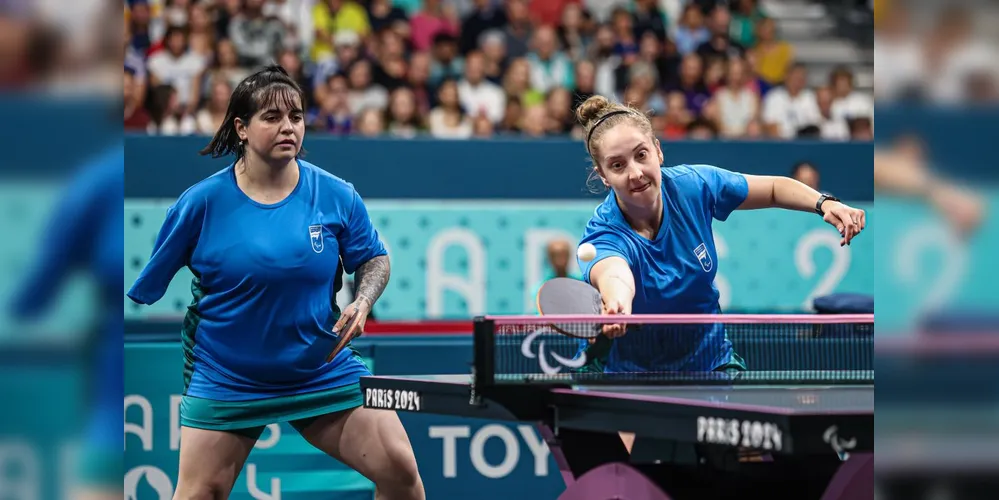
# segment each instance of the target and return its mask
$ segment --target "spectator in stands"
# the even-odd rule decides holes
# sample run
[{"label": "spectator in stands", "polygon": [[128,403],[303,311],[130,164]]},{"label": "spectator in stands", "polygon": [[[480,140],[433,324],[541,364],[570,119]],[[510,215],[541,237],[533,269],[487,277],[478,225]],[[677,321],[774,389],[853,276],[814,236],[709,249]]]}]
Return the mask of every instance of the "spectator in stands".
[{"label": "spectator in stands", "polygon": [[335,54],[316,62],[313,71],[313,85],[316,99],[320,99],[324,87],[330,76],[347,70],[357,60],[361,57],[361,37],[356,32],[349,30],[341,30],[332,37]]},{"label": "spectator in stands", "polygon": [[385,88],[373,82],[371,62],[366,59],[359,59],[348,69],[348,81],[350,89],[348,95],[349,105],[352,113],[356,116],[362,109],[369,108],[384,110],[388,105],[388,93]]},{"label": "spectator in stands", "polygon": [[614,53],[614,33],[608,26],[603,25],[597,28],[594,41],[590,46],[588,59],[594,63],[596,69],[594,87],[597,94],[608,96],[618,95],[618,88],[615,73],[621,62],[621,58]]},{"label": "spectator in stands", "polygon": [[438,106],[431,110],[428,119],[429,129],[432,136],[436,138],[447,139],[466,139],[472,136],[472,122],[461,108],[458,93],[457,81],[449,79],[444,81],[440,86],[438,92]]},{"label": "spectator in stands", "polygon": [[871,97],[854,89],[854,75],[848,68],[840,66],[834,69],[829,76],[829,86],[832,93],[832,100],[830,112],[833,120],[846,122],[853,118],[873,118],[874,104]]},{"label": "spectator in stands", "polygon": [[697,52],[706,60],[717,58],[724,60],[734,57],[741,57],[744,53],[745,48],[730,38],[729,31],[731,16],[729,9],[724,6],[718,5],[712,11],[707,25],[710,33],[710,38],[698,47]]},{"label": "spectator in stands", "polygon": [[380,136],[384,131],[383,112],[379,109],[369,107],[364,109],[358,114],[356,132],[358,135],[371,138]]},{"label": "spectator in stands", "polygon": [[417,52],[412,55],[409,62],[409,66],[407,74],[407,86],[413,91],[416,102],[417,111],[420,116],[427,116],[432,107],[433,97],[432,89],[429,84],[429,80],[430,70],[432,62],[430,54],[426,52]]},{"label": "spectator in stands", "polygon": [[574,71],[572,62],[565,54],[558,50],[558,45],[557,35],[554,28],[546,25],[538,28],[534,33],[532,44],[532,51],[526,56],[530,66],[530,80],[532,88],[542,93],[546,93],[556,87],[574,88]]},{"label": "spectator in stands", "polygon": [[681,60],[676,51],[675,44],[667,40],[665,44],[661,43],[651,31],[646,31],[640,39],[638,60],[650,64],[655,69],[658,88],[667,88],[678,84],[678,73]]},{"label": "spectator in stands", "polygon": [[518,134],[520,131],[520,125],[523,114],[523,104],[519,97],[508,97],[503,119],[497,128],[498,132],[509,134]]},{"label": "spectator in stands", "polygon": [[531,88],[530,62],[523,58],[512,60],[504,79],[503,87],[508,99],[514,97],[518,98],[525,106],[543,101],[544,97],[541,93]]},{"label": "spectator in stands", "polygon": [[669,89],[669,91],[677,91],[684,94],[686,102],[686,106],[695,116],[700,114],[701,110],[711,97],[703,82],[703,59],[695,53],[689,53],[683,57],[681,64],[679,80],[676,85]]},{"label": "spectator in stands", "polygon": [[725,79],[727,71],[727,60],[722,58],[714,57],[703,59],[707,62],[707,66],[704,72],[703,81],[705,87],[710,97],[714,95],[716,91],[725,85]]},{"label": "spectator in stands", "polygon": [[164,50],[158,51],[148,58],[148,68],[151,86],[168,85],[175,90],[174,99],[176,106],[169,108],[174,111],[188,115],[192,114],[196,111],[199,101],[195,81],[204,70],[206,62],[202,57],[189,50],[187,39],[187,34],[184,28],[175,26],[168,29],[164,38]]},{"label": "spectator in stands", "polygon": [[756,66],[755,70],[765,81],[772,85],[779,85],[783,83],[789,71],[789,67],[794,59],[794,49],[791,44],[777,38],[776,23],[772,18],[762,18],[757,25],[758,44],[752,49],[755,53]]},{"label": "spectator in stands", "polygon": [[560,22],[563,12],[569,5],[578,4],[581,0],[529,0],[528,5],[529,16],[534,25],[539,26],[547,25],[550,26],[555,26]]},{"label": "spectator in stands", "polygon": [[216,44],[218,37],[207,6],[200,2],[195,2],[188,7],[188,20],[187,25],[189,29],[188,41],[191,51],[200,56],[206,61],[212,60]]},{"label": "spectator in stands", "polygon": [[585,16],[581,6],[577,3],[568,3],[562,13],[561,20],[557,28],[558,40],[566,55],[572,60],[577,62],[583,59],[586,54],[586,48],[589,42],[590,37],[584,25],[585,20]]},{"label": "spectator in stands", "polygon": [[473,137],[483,139],[491,138],[494,134],[494,124],[484,116],[478,116],[473,122]]},{"label": "spectator in stands", "polygon": [[635,0],[632,13],[633,19],[634,31],[638,36],[650,32],[654,34],[658,40],[665,40],[667,37],[666,16],[659,7],[656,0]]},{"label": "spectator in stands", "polygon": [[533,32],[533,28],[529,15],[527,0],[506,0],[506,9],[507,23],[504,31],[506,38],[507,55],[511,58],[518,58],[526,56],[529,51],[529,43],[532,37]]},{"label": "spectator in stands", "polygon": [[[298,85],[302,88],[305,100],[303,104],[305,109],[309,109],[314,101],[314,97],[311,88],[310,80],[306,74],[304,67],[298,52],[289,48],[280,51],[276,57],[278,64],[288,72],[289,76],[295,80]],[[218,125],[207,134],[212,135],[218,129]],[[230,89],[234,88],[230,85]]]},{"label": "spectator in stands", "polygon": [[134,72],[130,67],[125,67],[124,71],[123,90],[123,96],[124,118],[123,128],[126,132],[131,131],[139,131],[146,132],[151,120],[148,113],[136,96],[139,86],[134,76]]},{"label": "spectator in stands", "polygon": [[229,37],[232,41],[240,60],[242,66],[253,68],[271,63],[275,54],[285,45],[286,29],[285,25],[277,19],[264,16],[263,11],[264,0],[244,0],[243,8],[240,12],[231,22],[229,26]]},{"label": "spectator in stands", "polygon": [[717,129],[711,121],[704,118],[697,118],[688,124],[687,131],[687,138],[693,140],[713,140],[717,138]]},{"label": "spectator in stands", "polygon": [[747,85],[749,77],[745,61],[740,58],[733,58],[729,62],[725,85],[716,91],[713,97],[718,112],[720,133],[725,138],[736,138],[744,135],[751,121],[758,115],[760,102],[759,96]]},{"label": "spectator in stands", "polygon": [[807,126],[816,126],[822,121],[820,115],[815,94],[810,90],[806,88],[807,78],[807,68],[801,64],[794,64],[788,74],[785,84],[769,91],[764,99],[763,104],[762,118],[765,124],[768,136],[786,139],[794,138],[799,130]]},{"label": "spectator in stands", "polygon": [[342,32],[352,32],[360,38],[366,36],[370,33],[370,23],[365,9],[352,0],[317,0],[312,12],[312,19],[315,33],[311,53],[314,63],[333,58],[335,53],[334,49],[338,44],[335,39],[336,35]]},{"label": "spectator in stands", "polygon": [[328,88],[324,91],[316,93],[319,106],[312,114],[307,121],[310,129],[337,135],[346,135],[351,133],[353,126],[353,116],[349,103],[349,85],[346,77],[338,74],[331,77],[325,85]]},{"label": "spectator in stands", "polygon": [[569,134],[575,125],[576,121],[572,113],[573,108],[572,103],[572,94],[564,87],[556,87],[549,92],[546,98],[546,107],[548,123],[547,128],[548,132],[552,134],[559,135]]},{"label": "spectator in stands", "polygon": [[409,87],[399,87],[392,92],[386,118],[387,125],[386,130],[392,136],[403,138],[412,138],[417,136],[423,128],[417,109],[417,104],[415,94]]},{"label": "spectator in stands", "polygon": [[[578,270],[570,272],[570,264],[574,261],[572,253],[572,245],[568,240],[561,238],[556,238],[549,241],[546,246],[546,261],[541,279],[532,285],[531,293],[530,297],[536,297],[541,287],[546,281],[556,278],[570,278],[579,280],[583,279]],[[537,314],[536,305],[536,301],[531,301],[535,308],[532,312]]]},{"label": "spectator in stands", "polygon": [[816,89],[815,93],[816,97],[816,101],[820,116],[820,122],[818,125],[818,138],[829,140],[849,140],[850,136],[848,123],[845,119],[839,120],[835,119],[832,112],[833,94],[832,90],[828,86],[824,86]]},{"label": "spectator in stands", "polygon": [[154,39],[150,32],[151,14],[149,4],[144,0],[138,0],[130,3],[129,8],[128,31],[131,38],[130,44],[137,54],[146,54],[151,47]]},{"label": "spectator in stands", "polygon": [[156,134],[168,136],[185,135],[193,134],[196,130],[196,124],[192,116],[186,109],[179,99],[177,90],[169,85],[158,85],[153,88],[151,97],[152,101],[150,110],[151,120],[148,130],[150,134]]},{"label": "spectator in stands", "polygon": [[664,121],[663,136],[667,139],[681,139],[687,136],[687,126],[693,120],[694,114],[688,109],[687,100],[683,92],[677,91],[667,93],[667,109]]},{"label": "spectator in stands", "polygon": [[478,48],[485,49],[482,37],[485,33],[496,30],[501,30],[507,23],[506,12],[495,2],[491,0],[474,0],[474,6],[472,10],[462,21],[459,42],[460,53],[465,54]]},{"label": "spectator in stands", "polygon": [[452,35],[448,33],[439,33],[434,37],[432,55],[433,57],[430,69],[430,78],[428,82],[431,86],[438,86],[443,80],[461,78],[463,71],[463,59],[458,52],[457,39]]},{"label": "spectator in stands", "polygon": [[229,83],[223,79],[217,79],[213,83],[210,89],[209,98],[207,104],[198,111],[195,118],[197,130],[197,133],[211,136],[217,131],[224,120],[228,105],[233,89]]},{"label": "spectator in stands", "polygon": [[687,4],[684,8],[682,16],[673,37],[680,55],[686,55],[695,52],[700,45],[706,42],[710,39],[710,33],[705,26],[703,13],[700,8],[692,2]]},{"label": "spectator in stands", "polygon": [[465,58],[465,77],[458,84],[459,99],[463,108],[473,117],[485,116],[493,123],[498,123],[502,118],[506,102],[506,96],[501,87],[485,79],[485,60],[482,52],[472,51]]},{"label": "spectator in stands", "polygon": [[590,97],[595,94],[595,66],[590,60],[581,60],[575,66],[575,82],[576,84],[572,99],[572,112],[575,113],[576,108],[583,102]]},{"label": "spectator in stands", "polygon": [[411,41],[415,51],[430,50],[431,45],[437,46],[437,37],[442,34],[448,35],[455,44],[455,52],[458,53],[457,40],[459,29],[459,23],[452,9],[448,9],[443,6],[440,0],[423,0],[423,8],[413,16],[410,23],[412,31]]},{"label": "spectator in stands", "polygon": [[791,171],[791,177],[808,186],[817,191],[820,189],[820,176],[817,168],[809,162],[802,161],[794,165]]},{"label": "spectator in stands", "polygon": [[629,85],[627,90],[634,90],[638,91],[640,96],[639,100],[644,103],[643,112],[650,112],[655,115],[661,116],[665,113],[666,107],[666,103],[658,91],[657,72],[651,64],[643,61],[639,61],[631,65],[628,77]]},{"label": "spectator in stands", "polygon": [[546,105],[539,103],[526,106],[520,125],[521,132],[525,138],[542,138],[548,135],[547,125],[548,121]]},{"label": "spectator in stands", "polygon": [[732,13],[732,19],[729,30],[730,36],[734,42],[746,48],[752,47],[756,45],[756,26],[765,16],[759,7],[757,0],[736,0],[734,3],[735,6]]},{"label": "spectator in stands", "polygon": [[404,9],[394,6],[392,0],[370,0],[367,13],[370,25],[373,32],[380,32],[392,28],[397,22],[408,23],[408,17]]},{"label": "spectator in stands", "polygon": [[629,65],[637,58],[638,50],[638,38],[634,25],[632,14],[626,8],[620,7],[613,10],[611,21],[611,27],[613,31],[615,40],[614,49],[614,53],[620,57],[623,65]]},{"label": "spectator in stands", "polygon": [[[214,59],[209,67],[193,83],[198,89],[197,94],[201,97],[207,97],[207,89],[211,88],[215,80],[226,80],[233,89],[250,73],[246,68],[239,65],[238,56],[232,41],[228,39],[221,39],[216,45]],[[206,88],[206,93],[200,90]]]},{"label": "spectator in stands", "polygon": [[487,80],[497,85],[502,86],[503,78],[509,63],[507,56],[505,40],[505,36],[502,31],[496,30],[492,30],[483,33],[480,37],[479,45],[484,58],[484,73]]},{"label": "spectator in stands", "polygon": [[850,131],[850,136],[851,140],[860,141],[873,141],[874,139],[873,123],[871,119],[866,117],[850,118],[848,124]]}]

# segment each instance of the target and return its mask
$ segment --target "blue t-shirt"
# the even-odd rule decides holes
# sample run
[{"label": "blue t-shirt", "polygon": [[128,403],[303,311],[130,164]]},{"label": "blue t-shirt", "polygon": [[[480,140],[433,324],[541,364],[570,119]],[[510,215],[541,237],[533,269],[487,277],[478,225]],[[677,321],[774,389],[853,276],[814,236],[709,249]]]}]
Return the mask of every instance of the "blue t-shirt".
[{"label": "blue t-shirt", "polygon": [[286,199],[268,206],[251,200],[237,185],[232,165],[188,189],[168,211],[150,260],[127,295],[135,302],[150,305],[161,298],[178,269],[186,265],[195,276],[191,285],[194,298],[184,323],[186,395],[219,400],[249,400],[311,392],[355,383],[368,369],[346,348],[330,363],[324,362],[338,340],[331,330],[339,314],[334,301],[338,264],[348,274],[370,259],[387,253],[371,223],[365,206],[352,185],[309,163],[299,161],[300,182]]},{"label": "blue t-shirt", "polygon": [[[88,338],[89,396],[91,415],[87,433],[88,444],[121,450],[123,439],[120,425],[123,390],[123,320],[120,300],[124,275],[122,263],[124,228],[121,200],[124,192],[124,144],[118,143],[83,165],[62,193],[44,231],[45,239],[26,279],[16,292],[10,308],[13,316],[21,320],[36,318],[47,312],[68,278],[78,271],[85,271],[93,281],[97,294],[97,327]],[[118,425],[114,425],[116,414]]]},{"label": "blue t-shirt", "polygon": [[[636,288],[632,308],[632,314],[716,314],[720,312],[719,294],[713,282],[717,269],[717,258],[712,229],[712,219],[724,221],[746,198],[749,186],[743,175],[706,165],[682,165],[662,169],[662,190],[664,212],[661,228],[652,241],[636,233],[624,218],[612,193],[597,207],[584,232],[581,243],[591,243],[597,248],[597,256],[589,262],[578,262],[585,278],[589,283],[592,266],[604,258],[615,256],[623,258],[629,265],[634,276]],[[614,340],[606,364],[607,372],[681,371],[710,371],[728,363],[733,352],[722,325],[646,325],[636,332],[631,332]]]}]

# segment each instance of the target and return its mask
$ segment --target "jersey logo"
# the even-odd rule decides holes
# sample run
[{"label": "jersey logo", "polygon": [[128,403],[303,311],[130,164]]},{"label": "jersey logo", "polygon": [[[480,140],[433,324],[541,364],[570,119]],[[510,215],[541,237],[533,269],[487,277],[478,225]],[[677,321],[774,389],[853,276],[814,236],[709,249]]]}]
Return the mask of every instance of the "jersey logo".
[{"label": "jersey logo", "polygon": [[309,231],[312,248],[316,253],[321,253],[324,248],[323,236],[322,231],[322,225],[309,225]]},{"label": "jersey logo", "polygon": [[702,268],[706,272],[710,272],[713,267],[713,262],[705,244],[701,243],[700,245],[696,247],[693,251],[699,262]]}]

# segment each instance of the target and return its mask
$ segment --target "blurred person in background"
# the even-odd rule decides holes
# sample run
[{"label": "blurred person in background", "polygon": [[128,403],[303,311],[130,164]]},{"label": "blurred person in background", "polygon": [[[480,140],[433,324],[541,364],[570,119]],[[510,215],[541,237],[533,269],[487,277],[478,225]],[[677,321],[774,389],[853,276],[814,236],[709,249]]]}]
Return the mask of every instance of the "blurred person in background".
[{"label": "blurred person in background", "polygon": [[922,79],[922,45],[912,27],[909,10],[904,2],[894,1],[891,10],[891,15],[881,16],[874,33],[874,55],[877,62],[874,66],[874,88],[875,98],[880,101],[895,100],[916,95]]},{"label": "blurred person in background", "polygon": [[572,98],[572,109],[574,114],[577,107],[588,98],[595,94],[595,66],[590,60],[581,60],[575,66],[575,80],[576,84]]},{"label": "blurred person in background", "polygon": [[732,20],[730,26],[730,35],[733,41],[743,47],[752,47],[756,45],[756,25],[765,16],[758,4],[758,0],[737,0],[733,2],[732,15]]},{"label": "blurred person in background", "polygon": [[502,87],[503,77],[508,67],[509,61],[506,56],[506,48],[504,34],[496,29],[482,33],[479,43],[484,60],[484,73],[487,80]]},{"label": "blurred person in background", "polygon": [[208,63],[201,55],[196,54],[189,49],[187,33],[184,27],[172,26],[166,32],[164,39],[164,50],[160,50],[149,56],[147,66],[149,73],[151,86],[169,85],[176,91],[175,105],[170,107],[171,113],[175,112],[185,116],[194,114],[200,101],[196,81],[201,75]]},{"label": "blurred person in background", "polygon": [[527,56],[527,60],[530,66],[530,79],[532,88],[544,94],[556,87],[575,88],[573,64],[569,57],[559,50],[556,30],[550,26],[545,25],[536,28],[532,41],[532,50]]},{"label": "blurred person in background", "polygon": [[924,37],[922,78],[925,96],[934,102],[951,104],[969,101],[980,101],[995,97],[994,90],[999,77],[999,52],[989,40],[975,35],[972,15],[968,7],[953,4],[944,5],[936,17],[937,21],[928,37]]},{"label": "blurred person in background", "polygon": [[720,88],[724,86],[727,69],[727,63],[726,59],[716,57],[704,58],[707,62],[703,77],[703,83],[708,92],[709,96],[713,96]]},{"label": "blurred person in background", "polygon": [[874,141],[874,136],[873,123],[871,118],[862,117],[848,119],[848,125],[850,132],[850,139],[856,141]]},{"label": "blurred person in background", "polygon": [[244,0],[243,7],[238,15],[230,22],[228,34],[233,43],[242,66],[253,68],[271,63],[275,55],[280,49],[286,46],[287,27],[278,19],[265,16],[263,10],[264,0]]},{"label": "blurred person in background", "polygon": [[458,83],[459,100],[464,109],[473,117],[486,116],[492,123],[498,123],[502,118],[506,103],[506,96],[501,87],[485,79],[485,59],[482,53],[477,51],[471,51],[465,57],[464,77]]},{"label": "blurred person in background", "polygon": [[801,64],[795,64],[788,73],[784,85],[770,90],[763,99],[762,118],[766,126],[768,136],[785,139],[791,139],[797,136],[799,130],[808,126],[817,126],[821,121],[821,116],[814,92],[807,88],[807,68]]},{"label": "blurred person in background", "polygon": [[359,45],[360,38],[368,35],[371,29],[366,10],[354,1],[350,0],[316,0],[312,13],[312,19],[314,30],[314,37],[311,49],[311,59],[317,63],[332,59],[338,50],[336,35],[342,32],[349,32],[355,34]]},{"label": "blurred person in background", "polygon": [[657,0],[634,0],[632,12],[634,29],[635,33],[641,34],[652,32],[658,40],[665,40],[668,36],[666,23],[667,15],[661,10]]},{"label": "blurred person in background", "polygon": [[372,63],[367,59],[359,59],[349,68],[347,73],[349,86],[348,101],[351,111],[355,115],[359,114],[362,109],[369,108],[384,110],[388,103],[388,93],[385,88],[374,83],[372,79]]},{"label": "blurred person in background", "polygon": [[335,55],[315,62],[312,72],[312,87],[314,91],[314,98],[318,100],[322,99],[323,88],[331,75],[344,72],[362,57],[361,37],[356,32],[349,30],[341,30],[332,37]]},{"label": "blurred person in background", "polygon": [[426,52],[416,52],[411,55],[409,59],[409,65],[406,77],[406,86],[413,91],[416,100],[418,113],[422,116],[427,116],[431,108],[434,99],[431,85],[429,83],[430,70],[432,62],[430,54]]},{"label": "blurred person in background", "polygon": [[391,92],[389,106],[386,114],[387,132],[394,137],[407,138],[416,137],[424,128],[421,122],[421,116],[418,112],[415,95],[412,90],[406,87],[400,87]]},{"label": "blurred person in background", "polygon": [[527,0],[505,0],[507,23],[504,29],[507,51],[508,56],[513,59],[526,56],[529,51],[529,45],[533,32],[533,25],[530,21]]},{"label": "blurred person in background", "polygon": [[679,54],[685,56],[691,53],[696,52],[697,48],[709,40],[711,35],[705,24],[704,16],[699,6],[692,2],[685,5],[682,16],[673,35],[674,40]]},{"label": "blurred person in background", "polygon": [[[349,102],[349,87],[346,77],[342,75],[333,75],[326,84],[327,90],[321,93],[322,97],[318,99],[318,108],[310,111],[310,115],[306,120],[310,129],[337,135],[349,135],[353,128],[353,115]],[[317,91],[317,96],[321,94]]]},{"label": "blurred person in background", "polygon": [[616,70],[621,63],[621,57],[615,54],[614,47],[615,43],[613,31],[607,25],[601,25],[596,30],[594,40],[588,48],[588,58],[595,66],[595,78],[594,89],[597,94],[606,95],[616,95],[618,89],[615,74]]},{"label": "blurred person in background", "polygon": [[611,28],[613,31],[615,40],[614,49],[614,53],[621,58],[622,64],[629,65],[635,60],[638,52],[638,35],[634,29],[633,18],[630,12],[626,9],[622,7],[614,8],[611,19]]},{"label": "blurred person in background", "polygon": [[[543,277],[531,286],[531,296],[536,298],[542,285],[547,281],[556,278],[569,278],[578,280],[582,280],[582,275],[576,270],[570,272],[570,265],[573,255],[572,246],[569,240],[561,238],[557,238],[549,241],[546,246],[546,260],[543,269]],[[536,301],[532,301],[534,314],[538,314]]]},{"label": "blurred person in background", "polygon": [[433,40],[432,57],[430,69],[430,76],[428,83],[433,87],[441,84],[443,80],[460,78],[463,74],[464,59],[458,52],[457,39],[449,33],[442,33],[435,34]]},{"label": "blurred person in background", "polygon": [[577,3],[569,3],[565,7],[562,13],[561,20],[557,27],[558,40],[566,55],[573,61],[579,62],[586,56],[586,50],[591,38],[591,34],[587,30],[585,14],[581,6]]},{"label": "blurred person in background", "polygon": [[730,58],[743,56],[745,48],[730,38],[731,13],[728,8],[722,5],[718,5],[711,10],[707,25],[711,38],[697,47],[697,53],[706,59],[718,58],[725,60]]},{"label": "blurred person in background", "polygon": [[314,96],[312,90],[311,80],[307,74],[299,53],[295,49],[286,48],[279,51],[276,57],[276,61],[296,82],[303,90],[306,99],[305,108],[308,109],[314,101]]},{"label": "blurred person in background", "polygon": [[558,87],[551,90],[546,99],[546,107],[548,122],[547,128],[550,133],[556,135],[560,135],[569,134],[572,130],[576,123],[572,114],[572,95],[568,90],[562,87]]},{"label": "blurred person in background", "polygon": [[392,0],[370,0],[368,4],[367,11],[369,23],[372,31],[376,33],[392,28],[397,23],[408,23],[408,16],[405,10],[393,4]]},{"label": "blurred person in background", "polygon": [[430,133],[434,138],[445,139],[466,139],[472,136],[472,121],[466,114],[460,104],[456,80],[449,80],[443,82],[438,89],[438,106],[432,109],[428,117],[428,126]]},{"label": "blurred person in background", "polygon": [[505,134],[518,134],[521,130],[520,125],[523,114],[523,103],[519,97],[512,97],[507,99],[504,116],[496,130]]},{"label": "blurred person in background", "polygon": [[123,104],[124,116],[123,129],[127,132],[147,132],[151,119],[149,114],[141,101],[136,98],[139,86],[134,77],[134,73],[129,67],[125,67],[124,71],[123,86]]},{"label": "blurred person in background", "polygon": [[771,18],[762,18],[757,25],[757,44],[751,49],[755,57],[755,70],[758,75],[771,85],[779,85],[785,82],[795,57],[794,47],[786,41],[778,39],[776,21]]},{"label": "blurred person in background", "polygon": [[827,86],[823,86],[815,89],[816,102],[820,116],[820,122],[818,125],[818,134],[822,139],[831,140],[850,140],[850,131],[847,119],[834,119],[833,109],[834,95],[832,90]]},{"label": "blurred person in background", "polygon": [[557,25],[561,18],[562,13],[570,5],[578,5],[581,0],[529,0],[528,5],[529,16],[533,24],[540,26],[544,25],[553,26]]},{"label": "blurred person in background", "polygon": [[202,1],[194,1],[187,9],[188,15],[186,24],[188,28],[188,43],[191,51],[200,56],[206,61],[212,60],[216,44],[219,38],[207,6]]},{"label": "blurred person in background", "polygon": [[216,45],[213,59],[210,64],[199,77],[195,80],[194,85],[199,89],[198,94],[202,94],[201,89],[210,89],[214,84],[214,80],[224,80],[233,88],[249,74],[249,70],[239,64],[238,55],[232,41],[228,39],[221,39]]},{"label": "blurred person in background", "polygon": [[686,97],[682,92],[674,91],[667,94],[667,107],[662,134],[665,139],[676,140],[685,138],[687,134],[687,126],[694,118],[694,113],[688,108]]},{"label": "blurred person in background", "polygon": [[[668,40],[662,44],[651,31],[646,31],[641,37],[639,43],[639,54],[636,62],[643,62],[651,65],[656,70],[656,79],[658,88],[665,88],[676,84],[678,80],[678,75],[681,59],[677,53],[674,44]],[[619,78],[621,73],[619,70],[617,74]]]},{"label": "blurred person in background", "polygon": [[865,93],[854,90],[854,74],[847,67],[836,67],[829,73],[829,87],[832,92],[832,102],[830,106],[830,113],[833,120],[840,122],[847,122],[852,119],[859,118],[873,119],[874,111],[874,103],[872,98]]},{"label": "blurred person in background", "polygon": [[151,119],[148,130],[150,134],[169,136],[186,135],[194,134],[197,129],[197,125],[192,114],[188,113],[188,107],[181,103],[176,89],[169,85],[158,85],[152,89],[150,97],[151,101],[150,115]]},{"label": "blurred person in background", "polygon": [[693,140],[715,140],[718,136],[718,132],[717,128],[713,122],[706,118],[697,118],[688,124],[686,132],[687,134],[687,138]]},{"label": "blurred person in background", "polygon": [[543,101],[545,95],[531,87],[530,64],[527,59],[523,58],[511,60],[510,66],[504,78],[503,86],[507,99],[516,98],[520,100],[525,105],[538,103]]},{"label": "blurred person in background", "polygon": [[547,126],[548,122],[547,109],[543,104],[531,104],[526,107],[523,114],[520,125],[520,130],[524,138],[543,138],[547,136],[549,132]]},{"label": "blurred person in background", "polygon": [[659,86],[657,81],[658,75],[654,67],[650,64],[643,61],[639,61],[631,65],[629,69],[628,81],[630,82],[628,89],[633,89],[638,91],[642,97],[638,100],[645,103],[645,107],[641,108],[659,116],[664,115],[666,108],[666,103],[662,95],[658,90]]},{"label": "blurred person in background", "polygon": [[197,133],[205,135],[212,135],[220,127],[224,120],[230,97],[232,93],[233,89],[226,80],[219,79],[214,81],[213,85],[210,90],[210,96],[205,106],[200,109],[196,115]]},{"label": "blurred person in background", "polygon": [[373,138],[382,135],[385,130],[382,110],[374,108],[364,108],[357,116],[357,125],[354,130],[355,133],[363,137]]},{"label": "blurred person in background", "polygon": [[717,110],[720,135],[727,138],[736,138],[744,135],[749,124],[759,114],[760,102],[759,96],[747,85],[749,76],[747,72],[746,63],[741,57],[730,58],[724,86],[718,89],[713,96],[714,105]]},{"label": "blurred person in background", "polygon": [[683,57],[680,67],[679,79],[676,85],[667,88],[667,92],[680,92],[684,94],[686,102],[686,107],[695,115],[699,115],[702,109],[707,103],[710,98],[710,94],[703,81],[703,72],[704,68],[703,59],[695,53],[689,53]]},{"label": "blurred person in background", "polygon": [[495,129],[493,123],[484,116],[478,116],[473,122],[473,137],[481,139],[487,139],[493,137]]},{"label": "blurred person in background", "polygon": [[[482,37],[485,33],[502,29],[507,23],[506,13],[500,3],[489,0],[473,0],[473,9],[463,18],[460,29],[459,48],[462,55],[478,48],[485,49]],[[502,34],[499,41],[503,41]]]},{"label": "blurred person in background", "polygon": [[812,164],[803,160],[793,166],[790,173],[790,177],[804,184],[817,191],[820,191],[820,176],[817,168]]},{"label": "blurred person in background", "polygon": [[455,45],[455,53],[459,52],[457,47],[460,24],[453,10],[443,5],[441,0],[423,0],[422,7],[419,12],[412,16],[410,23],[412,32],[411,39],[413,48],[418,51],[429,50],[432,44],[436,45],[436,37],[443,34],[453,38]]}]

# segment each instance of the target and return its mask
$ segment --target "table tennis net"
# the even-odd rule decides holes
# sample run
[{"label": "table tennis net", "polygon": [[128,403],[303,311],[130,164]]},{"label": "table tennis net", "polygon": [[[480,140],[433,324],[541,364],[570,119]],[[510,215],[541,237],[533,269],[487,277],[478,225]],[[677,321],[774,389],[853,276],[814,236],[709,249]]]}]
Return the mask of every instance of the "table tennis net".
[{"label": "table tennis net", "polygon": [[[618,384],[641,383],[680,385],[713,384],[873,384],[873,315],[831,316],[791,315],[637,316],[607,317],[496,316],[477,319],[475,327],[475,368],[479,380],[497,384],[516,383],[559,383]],[[591,342],[580,337],[615,319],[627,325],[627,333],[614,341],[600,334]]]}]

